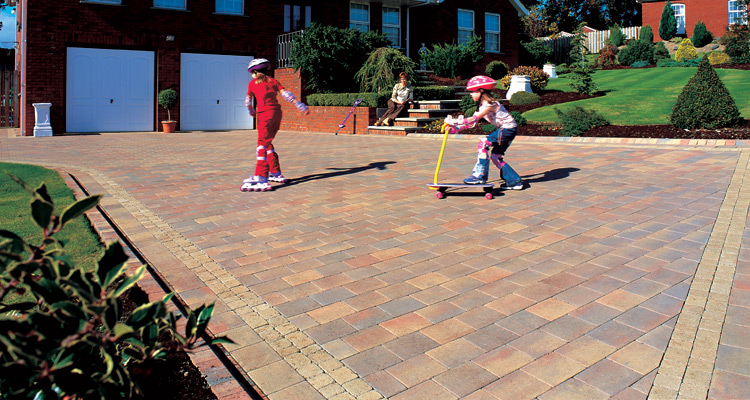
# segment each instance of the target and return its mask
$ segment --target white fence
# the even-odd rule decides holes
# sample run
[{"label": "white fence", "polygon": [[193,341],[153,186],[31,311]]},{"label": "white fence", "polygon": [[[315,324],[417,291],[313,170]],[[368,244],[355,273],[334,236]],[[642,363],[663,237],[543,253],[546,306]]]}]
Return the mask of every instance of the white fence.
[{"label": "white fence", "polygon": [[[564,33],[559,37],[554,39],[546,38],[537,38],[553,49],[553,58],[555,64],[569,64],[571,61],[569,54],[571,45],[574,35]],[[599,53],[610,33],[608,29],[603,31],[597,31],[586,33],[586,46],[591,53]],[[621,29],[627,39],[639,39],[640,27],[629,27]]]},{"label": "white fence", "polygon": [[[606,40],[610,35],[610,30],[605,30],[603,31],[598,31],[587,33],[586,46],[591,53],[598,53],[601,48],[603,48]],[[638,39],[640,27],[629,27],[621,29],[627,39]]]}]

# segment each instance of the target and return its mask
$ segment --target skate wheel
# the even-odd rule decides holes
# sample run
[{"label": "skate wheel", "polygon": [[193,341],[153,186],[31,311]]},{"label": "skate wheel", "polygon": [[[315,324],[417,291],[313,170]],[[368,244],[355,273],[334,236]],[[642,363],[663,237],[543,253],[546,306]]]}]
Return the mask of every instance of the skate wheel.
[{"label": "skate wheel", "polygon": [[491,193],[486,193],[485,196],[485,198],[489,200],[493,198],[493,194]]},{"label": "skate wheel", "polygon": [[439,191],[437,192],[436,193],[436,198],[438,199],[442,199],[444,196],[443,192]]}]

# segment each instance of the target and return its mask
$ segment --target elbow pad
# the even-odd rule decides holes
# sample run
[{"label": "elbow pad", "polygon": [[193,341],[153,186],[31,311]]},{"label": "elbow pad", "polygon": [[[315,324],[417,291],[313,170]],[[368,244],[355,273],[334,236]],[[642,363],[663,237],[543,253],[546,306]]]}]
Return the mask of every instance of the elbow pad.
[{"label": "elbow pad", "polygon": [[304,113],[304,112],[308,110],[308,106],[304,103],[298,100],[294,102],[294,104],[298,109],[299,111]]},{"label": "elbow pad", "polygon": [[245,104],[247,108],[251,108],[252,106],[252,101],[249,95],[246,95],[245,102]]},{"label": "elbow pad", "polygon": [[292,92],[286,90],[282,90],[284,91],[281,91],[281,94],[284,99],[291,103],[294,103],[296,99]]}]

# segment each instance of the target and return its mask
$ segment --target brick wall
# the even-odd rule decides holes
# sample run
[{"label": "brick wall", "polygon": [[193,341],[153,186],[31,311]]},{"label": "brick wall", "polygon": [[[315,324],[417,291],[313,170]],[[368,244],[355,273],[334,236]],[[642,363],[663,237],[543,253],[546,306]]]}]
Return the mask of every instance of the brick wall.
[{"label": "brick wall", "polygon": [[[685,4],[685,28],[687,37],[692,37],[695,25],[700,21],[704,22],[708,30],[716,37],[722,36],[728,27],[728,2],[725,0],[674,0],[672,4]],[[662,41],[658,34],[661,17],[666,1],[654,1],[642,3],[642,25],[650,25],[654,34],[655,41]]]}]

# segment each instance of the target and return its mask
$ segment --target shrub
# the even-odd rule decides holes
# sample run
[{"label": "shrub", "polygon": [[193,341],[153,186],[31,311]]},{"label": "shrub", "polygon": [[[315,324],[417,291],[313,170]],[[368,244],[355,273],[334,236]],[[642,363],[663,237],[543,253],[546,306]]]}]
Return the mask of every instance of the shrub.
[{"label": "shrub", "polygon": [[741,64],[750,63],[750,26],[741,24],[733,24],[721,38],[720,43],[724,45],[726,54],[730,56],[732,63]]},{"label": "shrub", "polygon": [[617,64],[617,56],[618,48],[611,44],[609,44],[600,49],[599,55],[596,60],[596,65],[600,67],[612,66]]},{"label": "shrub", "polygon": [[[10,177],[32,194],[31,216],[42,232],[39,243],[32,244],[10,231],[0,229],[0,329],[2,340],[0,347],[0,394],[4,398],[25,399],[111,399],[130,398],[141,393],[132,378],[137,370],[148,370],[154,361],[175,350],[187,350],[214,343],[233,343],[223,336],[198,344],[206,334],[207,325],[213,312],[213,304],[186,311],[187,323],[184,336],[178,332],[176,316],[168,311],[166,304],[174,294],[168,294],[164,299],[141,305],[125,317],[118,304],[119,298],[143,276],[146,266],[141,266],[131,275],[127,273],[127,256],[118,241],[108,244],[99,262],[89,272],[77,268],[65,253],[65,243],[55,236],[68,223],[96,206],[102,196],[90,196],[75,202],[56,215],[54,201],[43,184],[35,190],[16,177]],[[7,299],[7,294],[23,292],[32,297],[33,301],[11,303]],[[167,343],[168,339],[175,339],[177,344]]]},{"label": "shrub", "polygon": [[541,66],[546,63],[551,61],[553,52],[552,48],[548,46],[541,40],[533,38],[527,42],[522,42],[522,50],[518,61],[526,65]]},{"label": "shrub", "polygon": [[631,40],[628,45],[628,46],[621,50],[618,56],[618,60],[621,65],[629,66],[638,61],[645,61],[650,64],[654,64],[654,46],[650,43],[639,40]]},{"label": "shrub", "polygon": [[560,64],[558,65],[557,65],[555,70],[558,75],[561,75],[566,74],[571,72],[571,70],[567,64]]},{"label": "shrub", "polygon": [[668,50],[665,45],[664,42],[658,42],[654,47],[654,58],[657,64],[659,60],[666,59],[671,59],[671,57]]},{"label": "shrub", "polygon": [[713,34],[707,30],[704,22],[700,21],[695,25],[691,41],[695,47],[703,47],[709,44],[713,41]]},{"label": "shrub", "polygon": [[361,92],[376,92],[392,88],[398,81],[398,76],[400,72],[406,72],[413,80],[416,63],[399,51],[395,49],[387,47],[383,47],[373,50],[370,54],[368,58],[359,70],[354,77],[359,84]]},{"label": "shrub", "polygon": [[652,29],[650,25],[644,25],[640,28],[639,33],[639,37],[638,39],[644,42],[649,43],[653,43],[654,37]]},{"label": "shrub", "polygon": [[527,121],[525,117],[523,117],[522,113],[521,113],[517,111],[510,111],[509,114],[513,117],[516,122],[518,126],[523,126],[527,124]]},{"label": "shrub", "polygon": [[563,112],[556,108],[555,111],[559,118],[559,122],[562,127],[562,132],[563,136],[579,136],[589,130],[596,127],[609,125],[608,121],[593,110],[586,110],[579,106],[576,106],[571,110]]},{"label": "shrub", "polygon": [[462,97],[459,103],[459,109],[460,107],[462,113],[466,114],[467,110],[473,107],[476,108],[476,103],[473,99],[472,96],[467,94]]},{"label": "shrub", "polygon": [[351,107],[359,97],[363,100],[360,104],[361,107],[387,107],[387,101],[391,98],[392,92],[391,90],[377,93],[323,93],[308,95],[307,100],[309,106],[346,106]]},{"label": "shrub", "polygon": [[652,65],[645,61],[637,61],[632,64],[631,65],[632,68],[642,68],[650,65]]},{"label": "shrub", "polygon": [[414,99],[419,100],[446,100],[455,98],[455,91],[453,87],[443,86],[421,86],[414,88],[413,95]]},{"label": "shrub", "polygon": [[676,35],[677,31],[677,23],[674,11],[671,6],[671,2],[667,1],[664,7],[660,20],[659,28],[658,32],[661,39],[666,41],[672,39]]},{"label": "shrub", "polygon": [[519,91],[512,94],[512,95],[509,101],[510,105],[521,105],[532,104],[540,101],[540,95],[523,91]]},{"label": "shrub", "polygon": [[493,79],[498,80],[505,76],[509,71],[509,67],[505,62],[495,60],[490,62],[485,69],[485,74]]},{"label": "shrub", "polygon": [[475,104],[474,106],[470,107],[464,112],[464,116],[466,117],[470,117],[474,115],[473,114],[477,112],[478,108]]},{"label": "shrub", "polygon": [[434,44],[431,49],[427,49],[422,56],[425,66],[436,74],[445,77],[470,76],[475,63],[479,61],[484,55],[484,49],[481,38],[473,35],[466,45],[448,44]]},{"label": "shrub", "polygon": [[618,47],[625,43],[625,36],[620,26],[615,25],[609,28],[609,39],[612,46]]},{"label": "shrub", "polygon": [[696,57],[695,59],[682,61],[683,62],[678,62],[671,59],[662,59],[657,62],[657,67],[697,67],[702,59]]},{"label": "shrub", "polygon": [[290,57],[290,61],[306,82],[306,88],[313,93],[339,93],[359,90],[353,77],[365,62],[368,56],[374,49],[387,46],[389,42],[384,34],[373,31],[363,32],[348,28],[344,29],[326,26],[313,22],[305,30],[303,35],[298,35],[294,40]]},{"label": "shrub", "polygon": [[423,129],[431,133],[442,133],[441,131],[444,121],[443,119],[437,119],[439,120],[434,120],[427,124],[423,126]]},{"label": "shrub", "polygon": [[711,129],[736,126],[741,122],[739,110],[733,99],[709,62],[707,55],[701,61],[694,76],[690,79],[678,97],[675,105],[670,116],[670,121],[673,126],[684,129],[706,128]]},{"label": "shrub", "polygon": [[168,121],[172,121],[171,116],[170,109],[177,103],[178,97],[177,92],[173,89],[166,89],[159,92],[158,97],[158,102],[161,106],[167,110],[168,114]]},{"label": "shrub", "polygon": [[682,62],[680,61],[691,60],[699,57],[697,52],[691,40],[686,38],[682,40],[675,54],[675,61]]},{"label": "shrub", "polygon": [[482,131],[489,134],[490,133],[498,129],[493,125],[491,124],[482,124],[481,127]]},{"label": "shrub", "polygon": [[499,81],[504,89],[509,89],[512,75],[526,75],[530,77],[530,83],[532,91],[537,92],[543,90],[547,85],[549,79],[549,75],[539,68],[531,66],[519,66],[514,69]]},{"label": "shrub", "polygon": [[599,90],[593,80],[592,74],[593,72],[593,68],[587,65],[579,65],[573,70],[573,74],[570,80],[569,86],[576,92],[589,95]]},{"label": "shrub", "polygon": [[709,64],[713,65],[726,64],[731,62],[731,58],[726,53],[722,52],[713,52],[708,55]]}]

